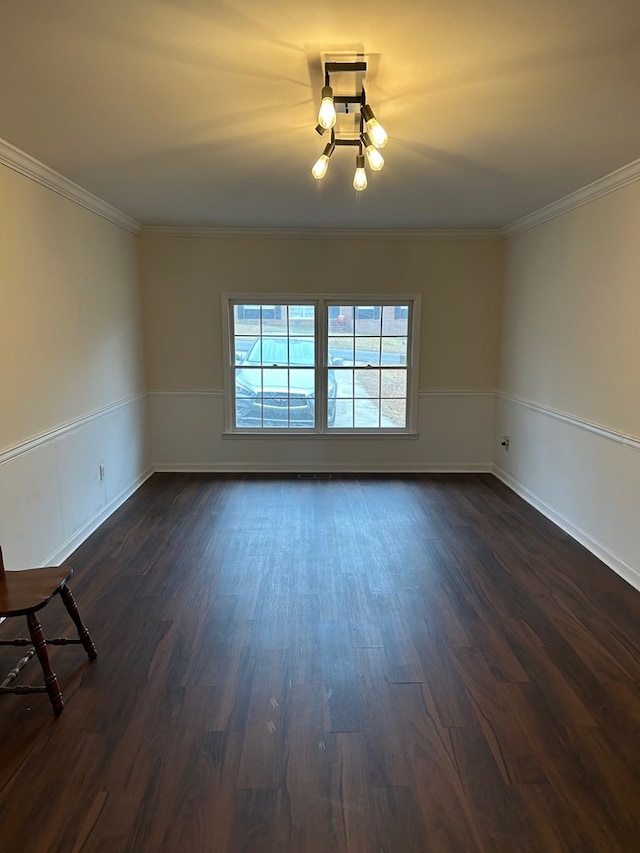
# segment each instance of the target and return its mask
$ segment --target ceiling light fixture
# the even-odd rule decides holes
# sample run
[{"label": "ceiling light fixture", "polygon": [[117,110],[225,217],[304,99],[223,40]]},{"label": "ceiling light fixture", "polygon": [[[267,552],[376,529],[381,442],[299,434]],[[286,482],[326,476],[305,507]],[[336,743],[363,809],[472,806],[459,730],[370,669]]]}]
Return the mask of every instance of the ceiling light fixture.
[{"label": "ceiling light fixture", "polygon": [[[384,147],[388,140],[388,135],[377,119],[371,107],[367,102],[364,86],[360,85],[360,91],[354,94],[344,95],[334,94],[330,78],[331,73],[352,73],[357,74],[366,72],[367,64],[364,60],[353,62],[326,62],[324,67],[325,73],[325,84],[322,90],[318,121],[315,130],[322,136],[327,130],[331,130],[331,142],[327,144],[311,170],[314,178],[321,179],[327,174],[329,160],[337,146],[354,146],[358,148],[353,186],[358,192],[366,189],[368,181],[365,166],[365,154],[369,167],[374,171],[380,171],[384,165],[384,159],[378,149]],[[348,115],[353,104],[359,107],[359,127],[355,135],[336,137],[335,130],[338,110]]]}]

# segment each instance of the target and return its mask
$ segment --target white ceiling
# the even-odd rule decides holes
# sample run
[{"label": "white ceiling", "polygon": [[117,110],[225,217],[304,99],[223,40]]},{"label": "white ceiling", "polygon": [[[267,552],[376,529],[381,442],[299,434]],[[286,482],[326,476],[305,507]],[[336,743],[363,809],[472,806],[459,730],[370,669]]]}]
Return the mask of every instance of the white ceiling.
[{"label": "white ceiling", "polygon": [[[4,2],[0,4],[0,136],[142,223],[226,226],[389,228],[487,228],[503,226],[640,157],[640,0],[360,0],[318,0],[312,4],[293,0],[37,0]],[[390,135],[384,171],[371,175],[367,191],[357,195],[352,187],[354,149],[337,149],[325,180],[315,181],[309,171],[325,142],[315,132],[322,52],[364,52],[369,58],[368,99]]]}]

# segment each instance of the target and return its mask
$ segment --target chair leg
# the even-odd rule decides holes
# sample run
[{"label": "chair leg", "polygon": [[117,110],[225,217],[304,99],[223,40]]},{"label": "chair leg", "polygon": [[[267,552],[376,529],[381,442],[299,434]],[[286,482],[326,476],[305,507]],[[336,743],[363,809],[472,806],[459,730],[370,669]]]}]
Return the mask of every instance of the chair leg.
[{"label": "chair leg", "polygon": [[65,606],[78,631],[78,635],[85,650],[90,660],[95,660],[97,656],[97,651],[88,630],[82,621],[74,598],[66,583],[60,590],[60,595]]},{"label": "chair leg", "polygon": [[44,681],[46,689],[54,711],[57,715],[61,714],[64,708],[64,704],[62,696],[56,676],[51,667],[47,650],[45,638],[39,621],[34,613],[31,612],[27,614],[27,622],[31,639],[42,668],[44,676]]}]

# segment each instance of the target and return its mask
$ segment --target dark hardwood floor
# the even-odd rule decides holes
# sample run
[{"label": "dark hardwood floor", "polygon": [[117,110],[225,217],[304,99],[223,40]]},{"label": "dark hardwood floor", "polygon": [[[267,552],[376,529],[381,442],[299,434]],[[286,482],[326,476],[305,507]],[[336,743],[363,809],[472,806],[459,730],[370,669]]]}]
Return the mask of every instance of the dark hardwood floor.
[{"label": "dark hardwood floor", "polygon": [[[45,695],[0,697],[0,850],[35,853],[203,851],[420,853],[638,851],[640,847],[640,594],[489,475],[307,479],[155,474],[69,561],[77,570],[71,586],[99,652],[91,665],[79,647],[50,648],[67,705],[56,720]],[[41,615],[46,632],[68,625],[63,607],[56,600]],[[24,631],[13,619],[0,627],[2,635]],[[2,650],[3,669],[12,667],[14,650]],[[22,677],[35,680],[38,663],[31,663]]]}]

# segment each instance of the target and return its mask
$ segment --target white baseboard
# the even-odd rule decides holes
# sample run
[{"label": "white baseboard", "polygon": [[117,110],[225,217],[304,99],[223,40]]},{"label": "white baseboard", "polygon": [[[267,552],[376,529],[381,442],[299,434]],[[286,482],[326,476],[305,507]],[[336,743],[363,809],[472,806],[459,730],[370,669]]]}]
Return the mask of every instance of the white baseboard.
[{"label": "white baseboard", "polygon": [[148,469],[139,476],[135,481],[122,491],[108,504],[103,507],[77,531],[43,563],[44,566],[61,564],[65,560],[114,512],[130,497],[135,493],[150,476],[154,473],[152,469]]},{"label": "white baseboard", "polygon": [[310,465],[260,464],[227,463],[214,464],[166,463],[158,462],[153,465],[156,472],[195,473],[234,473],[238,474],[253,473],[296,474],[301,473],[390,474],[458,473],[491,473],[494,467],[491,462],[457,464],[455,463],[428,463],[415,465],[395,464],[358,465],[354,464],[314,464]]},{"label": "white baseboard", "polygon": [[586,548],[634,588],[640,592],[640,572],[632,566],[619,558],[605,547],[556,511],[538,497],[520,482],[498,466],[494,464],[493,471],[496,477],[537,510]]}]

